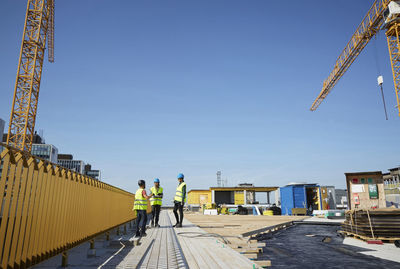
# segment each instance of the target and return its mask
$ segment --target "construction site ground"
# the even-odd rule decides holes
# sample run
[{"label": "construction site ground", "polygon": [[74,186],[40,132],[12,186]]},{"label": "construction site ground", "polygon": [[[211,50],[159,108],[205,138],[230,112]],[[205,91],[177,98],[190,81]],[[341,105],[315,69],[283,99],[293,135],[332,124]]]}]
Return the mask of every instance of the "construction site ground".
[{"label": "construction site ground", "polygon": [[263,253],[258,255],[261,258],[271,260],[272,268],[369,268],[373,269],[382,268],[400,268],[400,263],[394,261],[396,260],[400,262],[400,249],[391,244],[377,245],[370,245],[363,241],[352,238],[342,238],[336,233],[340,226],[320,225],[296,225],[289,228],[278,232],[273,235],[258,239],[266,243]]},{"label": "construction site ground", "polygon": [[[147,237],[142,238],[136,246],[137,239],[133,240],[134,227],[129,228],[126,234],[113,235],[108,242],[103,234],[95,239],[95,250],[89,250],[89,244],[85,243],[70,250],[68,260],[68,268],[88,269],[93,268],[119,268],[124,269],[141,268],[261,268],[258,266],[269,266],[276,268],[400,268],[400,249],[391,244],[377,245],[369,245],[362,241],[352,238],[343,238],[338,235],[339,226],[330,222],[310,224],[310,218],[302,216],[260,216],[226,215],[212,216],[186,212],[183,228],[172,228],[175,218],[170,210],[162,210],[160,222],[161,227],[147,230]],[[262,232],[248,236],[242,235],[250,232],[273,226],[278,226],[293,221],[309,224],[295,224],[268,233]],[[59,255],[37,265],[33,268],[40,269],[60,267],[61,259]],[[313,218],[314,222],[321,222],[325,219]]]},{"label": "construction site ground", "polygon": [[308,217],[303,216],[264,216],[242,215],[204,215],[200,213],[189,213],[184,216],[190,221],[206,231],[212,233],[216,233],[224,236],[239,235],[266,227],[275,225],[291,221],[302,220]]},{"label": "construction site ground", "polygon": [[[213,216],[194,213],[185,215],[190,221],[210,233],[220,234],[230,242],[229,246],[239,252],[246,248],[252,238],[265,244],[261,252],[257,254],[257,260],[270,260],[272,268],[351,268],[355,267],[362,268],[400,268],[400,248],[396,248],[393,243],[386,243],[382,245],[372,245],[357,239],[340,237],[337,231],[341,228],[337,225],[344,220],[330,220],[316,217],[286,216],[257,216],[223,215]],[[254,230],[259,230],[264,227],[277,225],[289,221],[300,221],[308,224],[296,224],[272,233],[261,233],[250,238],[242,235]]]},{"label": "construction site ground", "polygon": [[[185,218],[182,228],[173,228],[172,223],[175,219],[171,211],[166,210],[162,210],[160,217],[160,228],[151,228],[146,231],[147,235],[139,240],[134,237],[134,227],[127,229],[127,234],[116,235],[113,231],[113,237],[108,240],[102,235],[95,239],[95,248],[91,250],[88,243],[82,244],[68,251],[68,268],[89,269],[97,268],[110,269],[115,268],[124,269],[147,268],[168,268],[172,269],[179,268],[208,269],[229,268],[259,268],[256,263],[227,246],[220,237],[216,237],[209,234]],[[32,267],[37,269],[60,268],[61,262],[61,254]]]}]

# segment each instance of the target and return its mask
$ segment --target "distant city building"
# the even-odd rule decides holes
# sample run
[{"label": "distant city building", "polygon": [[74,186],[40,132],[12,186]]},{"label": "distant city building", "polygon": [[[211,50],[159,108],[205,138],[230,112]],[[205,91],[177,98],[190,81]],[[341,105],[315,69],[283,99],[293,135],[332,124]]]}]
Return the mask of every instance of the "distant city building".
[{"label": "distant city building", "polygon": [[73,160],[73,155],[69,154],[58,154],[58,159],[67,160]]},{"label": "distant city building", "polygon": [[[82,160],[73,160],[73,159],[72,155],[66,154],[59,154],[58,157],[58,164],[63,167],[68,169],[72,170],[81,174],[84,174],[84,170],[85,164]],[[68,157],[65,159],[63,159],[63,157]]]},{"label": "distant city building", "polygon": [[48,144],[32,144],[32,148],[31,153],[33,155],[51,162],[57,164],[58,162],[58,150],[54,145]]},{"label": "distant city building", "polygon": [[[4,133],[5,123],[5,121],[0,118],[0,137],[2,138]],[[3,150],[3,148],[0,144],[0,154]]]},{"label": "distant city building", "polygon": [[92,168],[90,164],[86,164],[81,160],[75,160],[73,159],[73,155],[69,154],[58,154],[58,164],[61,166],[66,168],[77,172],[81,174],[86,175],[95,179],[100,180],[101,178],[101,174],[100,170],[92,170]]},{"label": "distant city building", "polygon": [[86,165],[85,166],[85,175],[86,175],[95,179],[100,180],[101,180],[101,174],[100,170],[93,170],[92,171],[91,166],[92,165],[88,164]]},{"label": "distant city building", "polygon": [[393,205],[400,209],[400,167],[395,167],[397,168],[388,169],[390,173],[387,173],[383,174],[384,186],[385,193],[386,199],[386,205],[391,206]]},{"label": "distant city building", "polygon": [[87,171],[84,173],[88,176],[97,180],[101,180],[101,174],[100,170],[89,170],[91,171]]}]

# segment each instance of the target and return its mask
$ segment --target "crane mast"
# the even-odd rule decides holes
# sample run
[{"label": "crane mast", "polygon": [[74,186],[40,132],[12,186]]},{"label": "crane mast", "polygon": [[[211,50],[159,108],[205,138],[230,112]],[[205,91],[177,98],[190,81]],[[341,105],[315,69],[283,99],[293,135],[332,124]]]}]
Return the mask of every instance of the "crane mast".
[{"label": "crane mast", "polygon": [[28,0],[22,42],[20,52],[18,67],[11,113],[8,132],[7,143],[16,148],[30,152],[31,150],[34,132],[42,71],[45,50],[46,38],[50,30],[51,35],[48,40],[49,48],[49,60],[54,62],[54,44],[53,40],[54,36],[54,0]]},{"label": "crane mast", "polygon": [[387,29],[386,34],[387,40],[391,62],[392,71],[395,89],[397,105],[399,115],[400,117],[400,102],[399,98],[400,84],[400,44],[399,40],[400,30],[400,24],[399,22],[395,22]]}]

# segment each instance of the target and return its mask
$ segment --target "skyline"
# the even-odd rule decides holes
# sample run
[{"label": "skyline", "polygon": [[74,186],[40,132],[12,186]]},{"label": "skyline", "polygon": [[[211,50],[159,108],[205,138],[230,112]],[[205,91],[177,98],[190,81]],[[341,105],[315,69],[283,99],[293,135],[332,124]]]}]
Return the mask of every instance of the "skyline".
[{"label": "skyline", "polygon": [[[399,165],[395,145],[399,126],[389,58],[383,32],[368,45],[327,98],[314,113],[308,110],[319,92],[335,61],[373,1],[355,1],[350,4],[343,0],[318,6],[317,1],[278,3],[232,1],[189,3],[182,1],[118,2],[124,5],[108,5],[106,1],[86,1],[76,10],[77,1],[57,2],[54,64],[44,63],[36,129],[44,129],[46,141],[103,171],[104,182],[135,192],[137,180],[159,178],[168,192],[173,192],[179,171],[186,175],[189,189],[206,188],[216,184],[216,172],[220,170],[230,186],[247,180],[256,185],[282,186],[295,180],[344,187],[344,172],[386,170]],[[6,0],[2,6],[8,11],[0,20],[2,36],[0,70],[0,117],[8,123],[24,20],[25,2]],[[384,88],[390,121],[385,121],[379,88],[376,82],[378,69],[384,77]],[[297,18],[296,24],[281,17]],[[87,13],[97,13],[87,22]]]}]

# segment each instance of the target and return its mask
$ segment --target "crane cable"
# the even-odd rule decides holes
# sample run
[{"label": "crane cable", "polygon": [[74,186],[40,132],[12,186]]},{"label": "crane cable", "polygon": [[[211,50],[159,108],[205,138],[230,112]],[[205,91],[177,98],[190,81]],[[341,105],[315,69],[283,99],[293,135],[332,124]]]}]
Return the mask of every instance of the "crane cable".
[{"label": "crane cable", "polygon": [[388,120],[386,105],[384,96],[383,87],[383,77],[381,74],[381,72],[379,62],[379,58],[377,46],[377,40],[378,32],[375,36],[374,45],[374,54],[375,62],[377,70],[377,78],[378,84],[380,87],[383,104],[386,120]]}]

